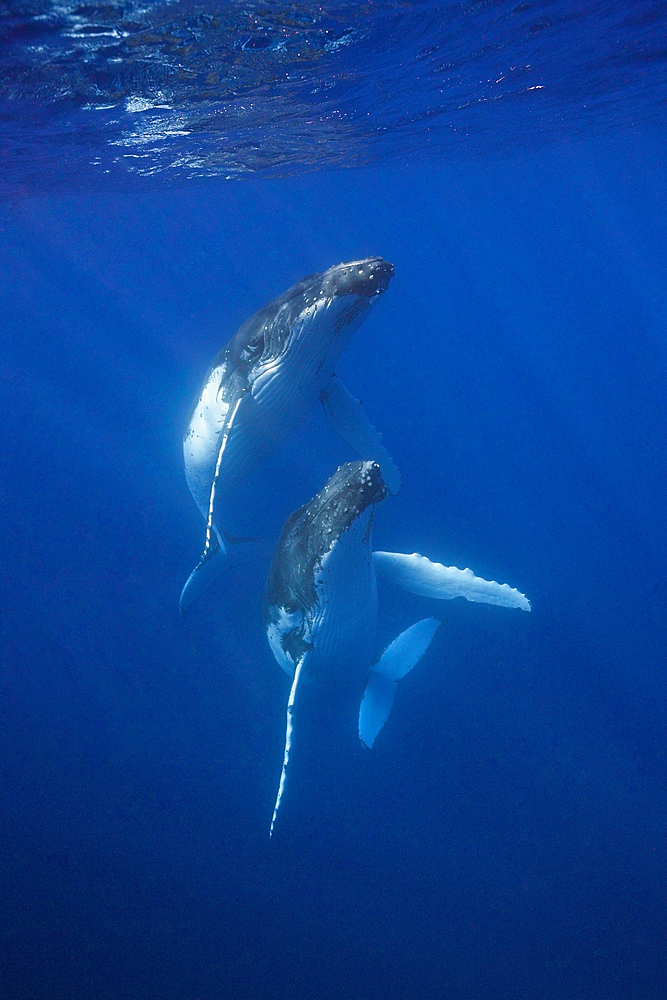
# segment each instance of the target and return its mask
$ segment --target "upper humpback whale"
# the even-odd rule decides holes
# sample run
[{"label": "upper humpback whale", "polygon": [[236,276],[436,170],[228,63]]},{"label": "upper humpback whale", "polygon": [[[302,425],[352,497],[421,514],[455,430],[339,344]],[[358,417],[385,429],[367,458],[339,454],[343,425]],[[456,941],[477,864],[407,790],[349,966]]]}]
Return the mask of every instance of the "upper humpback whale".
[{"label": "upper humpback whale", "polygon": [[419,621],[398,636],[375,661],[373,657],[377,622],[377,575],[415,594],[444,600],[462,596],[468,600],[530,610],[530,604],[524,595],[509,586],[476,577],[470,569],[461,570],[435,563],[423,556],[370,550],[374,508],[388,493],[379,466],[371,461],[358,461],[342,465],[318,494],[287,519],[274,553],[263,597],[263,620],[270,646],[279,665],[293,678],[288,703],[283,766],[271,824],[272,833],[287,777],[298,686],[315,683],[325,688],[367,684],[359,712],[359,736],[369,748],[388,719],[398,680],[408,673],[425,652],[441,621],[432,617]]},{"label": "upper humpback whale", "polygon": [[386,289],[393,274],[393,266],[378,256],[337,265],[322,273],[308,276],[246,320],[213,362],[191,411],[183,445],[186,479],[194,499],[207,522],[202,558],[184,586],[179,604],[183,613],[223,570],[233,539],[225,534],[219,519],[219,499],[285,440],[320,398],[329,422],[361,457],[378,461],[390,492],[400,490],[400,475],[381,443],[381,437],[364,416],[359,401],[350,395],[334,373],[335,364],[351,338]]}]

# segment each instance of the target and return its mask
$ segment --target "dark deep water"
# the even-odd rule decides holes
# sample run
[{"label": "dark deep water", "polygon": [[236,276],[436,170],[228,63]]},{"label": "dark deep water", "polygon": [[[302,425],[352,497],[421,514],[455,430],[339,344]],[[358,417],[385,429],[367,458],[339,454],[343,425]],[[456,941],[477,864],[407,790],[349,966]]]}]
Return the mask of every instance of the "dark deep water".
[{"label": "dark deep water", "polygon": [[[373,166],[272,178],[257,175],[149,190],[104,191],[80,179],[14,195],[0,206],[2,557],[0,566],[1,696],[0,999],[5,1000],[220,1000],[230,998],[525,1000],[660,998],[667,996],[667,681],[665,677],[667,183],[665,130],[653,122],[630,126],[609,116],[588,139],[564,131],[517,148],[429,158],[421,147],[408,163],[393,146]],[[419,666],[402,681],[391,718],[371,753],[358,744],[352,716],[330,714],[313,701],[295,744],[293,770],[273,841],[267,831],[280,770],[288,682],[271,657],[258,618],[265,566],[246,567],[206,596],[183,624],[177,598],[201,546],[203,525],[182,477],[181,435],[192,399],[214,354],[249,314],[308,272],[368,254],[383,254],[397,269],[390,288],[337,367],[382,432],[403,473],[404,489],[377,512],[375,547],[420,552],[518,587],[532,599],[531,615],[457,601],[441,607],[445,624]],[[350,452],[315,412],[242,492],[254,525],[275,536],[287,513],[313,495]],[[381,588],[380,644],[434,608],[434,603]]]}]

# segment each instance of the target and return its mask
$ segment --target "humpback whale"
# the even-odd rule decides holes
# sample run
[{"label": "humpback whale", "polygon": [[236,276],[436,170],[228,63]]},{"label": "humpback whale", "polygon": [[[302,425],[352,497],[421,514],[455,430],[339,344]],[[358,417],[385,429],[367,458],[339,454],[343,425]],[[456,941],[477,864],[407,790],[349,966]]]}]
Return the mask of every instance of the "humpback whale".
[{"label": "humpback whale", "polygon": [[357,685],[366,687],[360,707],[358,725],[361,742],[370,748],[389,717],[398,682],[421,659],[441,622],[436,618],[424,618],[399,635],[377,659],[373,658],[378,614],[376,577],[380,576],[413,593],[442,600],[463,596],[468,600],[530,610],[529,600],[516,589],[476,577],[471,570],[444,566],[418,554],[372,551],[371,538],[375,507],[388,493],[379,465],[372,461],[356,461],[341,466],[318,495],[288,517],[274,552],[264,592],[262,614],[269,645],[279,665],[292,679],[288,702],[283,765],[270,828],[272,835],[287,779],[298,689],[303,684],[328,688]]},{"label": "humpback whale", "polygon": [[[394,494],[400,489],[400,475],[381,442],[381,436],[367,420],[360,405],[333,373],[336,362],[354,334],[389,285],[394,266],[378,256],[337,265],[305,278],[246,320],[213,361],[191,411],[183,443],[186,480],[192,495],[206,521],[205,543],[200,561],[184,586],[179,603],[183,614],[234,559],[231,551],[239,540],[226,534],[220,522],[220,500],[240,481],[283,442],[320,399],[329,423],[362,458],[375,460],[382,469],[387,488]],[[243,561],[249,561],[252,546],[243,546]]]}]

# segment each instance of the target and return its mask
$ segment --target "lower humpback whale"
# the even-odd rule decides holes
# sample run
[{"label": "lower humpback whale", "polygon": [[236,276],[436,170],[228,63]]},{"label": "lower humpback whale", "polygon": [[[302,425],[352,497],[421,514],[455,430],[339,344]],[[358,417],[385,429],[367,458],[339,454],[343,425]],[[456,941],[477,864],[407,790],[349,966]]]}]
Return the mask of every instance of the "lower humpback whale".
[{"label": "lower humpback whale", "polygon": [[[381,436],[367,420],[360,405],[334,374],[335,364],[351,338],[386,289],[393,274],[393,266],[378,256],[341,264],[303,279],[248,319],[217,356],[193,405],[183,443],[186,480],[192,495],[207,523],[202,557],[183,588],[180,603],[182,614],[226,568],[235,540],[225,533],[220,522],[220,499],[284,441],[320,398],[328,421],[362,458],[377,460],[391,493],[400,490],[400,475],[381,442]],[[243,560],[247,562],[252,551],[243,546]]]},{"label": "lower humpback whale", "polygon": [[337,687],[367,683],[359,711],[359,737],[370,748],[390,715],[398,680],[407,674],[426,651],[440,623],[436,618],[424,618],[399,635],[375,661],[373,657],[377,622],[377,576],[381,576],[416,594],[444,600],[462,596],[469,600],[529,610],[531,605],[524,595],[505,584],[479,579],[469,569],[461,570],[433,562],[421,555],[371,551],[371,536],[375,507],[388,493],[379,466],[371,461],[358,461],[342,465],[318,494],[287,519],[274,553],[263,597],[263,619],[268,641],[278,663],[292,679],[288,703],[283,766],[270,829],[272,835],[287,779],[298,687],[303,684]]}]

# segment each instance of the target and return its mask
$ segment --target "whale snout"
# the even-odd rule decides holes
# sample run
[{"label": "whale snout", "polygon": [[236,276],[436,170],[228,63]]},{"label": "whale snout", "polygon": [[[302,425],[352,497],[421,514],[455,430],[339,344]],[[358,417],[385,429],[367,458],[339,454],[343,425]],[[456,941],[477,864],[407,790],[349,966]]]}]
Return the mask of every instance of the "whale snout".
[{"label": "whale snout", "polygon": [[371,294],[380,294],[387,290],[390,281],[394,273],[394,268],[392,264],[382,258],[373,258],[363,262],[360,269],[363,273],[365,277],[365,286]]},{"label": "whale snout", "polygon": [[325,488],[320,495],[328,498],[337,497],[341,503],[341,508],[350,519],[354,519],[369,506],[380,502],[387,496],[387,490],[378,464],[371,460],[358,460],[341,465],[330,478]]},{"label": "whale snout", "polygon": [[381,473],[380,465],[373,461],[362,461],[358,475],[361,489],[363,492],[368,503],[380,503],[387,495],[387,488]]},{"label": "whale snout", "polygon": [[394,273],[394,268],[392,264],[380,257],[373,257],[362,260],[342,264],[332,270],[336,295],[343,295],[354,294],[367,298],[379,295],[385,292]]}]

